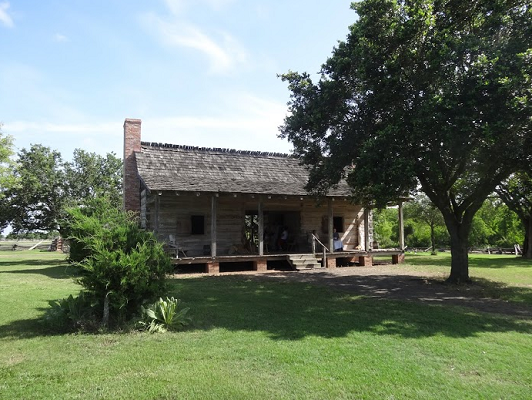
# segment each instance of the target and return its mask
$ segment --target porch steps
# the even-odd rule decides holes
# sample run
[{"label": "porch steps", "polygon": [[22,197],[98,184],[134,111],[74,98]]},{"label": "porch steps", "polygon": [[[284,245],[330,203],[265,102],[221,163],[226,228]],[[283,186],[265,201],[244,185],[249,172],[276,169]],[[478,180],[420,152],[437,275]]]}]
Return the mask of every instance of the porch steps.
[{"label": "porch steps", "polygon": [[307,269],[322,268],[321,262],[319,262],[313,254],[291,254],[286,257],[290,263],[296,270]]}]

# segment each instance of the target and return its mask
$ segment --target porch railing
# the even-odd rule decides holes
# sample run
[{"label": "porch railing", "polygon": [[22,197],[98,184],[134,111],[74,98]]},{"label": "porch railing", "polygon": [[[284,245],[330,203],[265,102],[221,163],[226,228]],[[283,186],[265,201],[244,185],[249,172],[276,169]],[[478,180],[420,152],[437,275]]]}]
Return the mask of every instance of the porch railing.
[{"label": "porch railing", "polygon": [[323,267],[327,267],[326,253],[327,251],[331,251],[320,241],[318,237],[313,234],[312,235],[312,251],[314,255],[316,252],[316,242],[320,245],[322,246],[322,262]]}]

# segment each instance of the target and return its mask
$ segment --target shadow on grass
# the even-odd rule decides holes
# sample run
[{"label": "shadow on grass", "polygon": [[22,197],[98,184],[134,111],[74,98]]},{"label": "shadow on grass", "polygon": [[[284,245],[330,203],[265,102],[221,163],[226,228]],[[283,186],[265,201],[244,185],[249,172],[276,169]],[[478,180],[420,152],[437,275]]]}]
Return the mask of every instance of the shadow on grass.
[{"label": "shadow on grass", "polygon": [[171,295],[181,298],[191,309],[194,329],[205,330],[221,328],[233,331],[265,331],[275,340],[296,340],[311,336],[334,338],[347,336],[350,332],[371,332],[378,335],[396,335],[408,338],[419,338],[440,335],[457,338],[466,338],[485,332],[518,332],[528,334],[532,333],[532,321],[515,317],[478,313],[466,308],[439,304],[372,298],[362,295],[351,294],[305,283],[274,282],[241,277],[207,277],[177,281]]},{"label": "shadow on grass", "polygon": [[492,281],[488,279],[477,277],[475,277],[475,285],[479,297],[483,297],[493,299],[499,299],[516,303],[520,303],[532,305],[532,289],[525,287],[509,286],[503,283]]},{"label": "shadow on grass", "polygon": [[0,325],[0,339],[5,338],[27,339],[36,337],[45,336],[54,336],[59,334],[54,333],[45,327],[42,319],[37,318],[35,319],[31,319],[17,320],[5,325]]},{"label": "shadow on grass", "polygon": [[[46,260],[42,261],[36,260],[23,260],[25,261],[4,262],[0,262],[0,274],[4,273],[15,274],[38,274],[55,279],[65,279],[76,276],[79,272],[78,268],[69,264],[63,263],[59,265],[57,260]],[[29,266],[33,265],[43,267],[41,268],[17,269],[16,266]],[[9,267],[14,267],[16,268],[7,268]]]},{"label": "shadow on grass", "polygon": [[[449,300],[450,296],[446,286],[440,283],[423,284],[425,292],[417,290],[423,301],[412,301],[405,295],[416,285],[421,285],[419,277],[377,276],[367,277],[357,276],[341,277],[325,274],[317,274],[310,279],[328,279],[329,283],[318,285],[314,282],[290,282],[289,273],[273,277],[257,276],[227,276],[178,279],[170,281],[168,295],[182,299],[187,307],[191,308],[192,325],[187,329],[208,331],[219,328],[233,331],[266,332],[273,340],[299,340],[311,336],[330,338],[344,337],[353,332],[368,332],[378,335],[388,335],[409,338],[420,338],[442,335],[453,338],[465,338],[488,332],[515,332],[532,335],[532,308],[527,308],[526,320],[517,315],[504,315],[479,312],[478,308],[461,307]],[[15,321],[0,327],[0,338],[27,338],[57,334],[48,331],[40,318]],[[493,286],[493,282],[487,282],[487,290],[494,290],[509,296],[532,297],[532,290],[524,288],[509,288]],[[483,311],[496,312],[489,300],[472,298],[465,301],[463,291],[476,290],[473,286],[465,286],[451,294],[463,304],[478,300],[487,308]]]},{"label": "shadow on grass", "polygon": [[[489,268],[498,269],[512,267],[528,267],[532,268],[532,260],[506,255],[485,255],[469,254],[469,267],[478,268]],[[450,253],[440,253],[436,256],[408,254],[406,256],[406,263],[413,265],[434,266],[445,267],[450,267],[451,263],[451,257]]]}]

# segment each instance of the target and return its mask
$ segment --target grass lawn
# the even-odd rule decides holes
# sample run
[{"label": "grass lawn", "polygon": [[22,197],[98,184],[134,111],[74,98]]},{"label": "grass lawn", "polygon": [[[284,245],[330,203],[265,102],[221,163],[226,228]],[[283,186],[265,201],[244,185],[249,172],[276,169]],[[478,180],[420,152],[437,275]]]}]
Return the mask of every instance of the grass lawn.
[{"label": "grass lawn", "polygon": [[[532,391],[532,319],[477,313],[465,308],[366,298],[307,284],[282,281],[261,282],[245,276],[199,277],[171,280],[168,294],[182,299],[191,309],[192,325],[182,332],[162,334],[126,333],[91,335],[79,334],[57,335],[46,333],[39,319],[50,301],[80,291],[71,278],[71,271],[59,253],[25,252],[0,252],[0,399],[351,399],[530,399]],[[526,301],[532,290],[532,264],[508,256],[472,257],[470,273],[495,290],[520,293],[513,301]],[[407,264],[398,266],[418,272],[448,274],[450,258],[446,253],[435,256],[407,256]]]}]

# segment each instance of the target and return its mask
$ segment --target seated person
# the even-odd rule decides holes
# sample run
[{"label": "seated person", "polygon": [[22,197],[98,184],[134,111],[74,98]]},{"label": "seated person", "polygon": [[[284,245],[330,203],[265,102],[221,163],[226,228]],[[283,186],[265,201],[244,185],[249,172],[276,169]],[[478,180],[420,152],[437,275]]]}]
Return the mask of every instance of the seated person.
[{"label": "seated person", "polygon": [[339,234],[336,229],[337,228],[334,228],[333,233],[333,241],[334,251],[342,251],[343,249],[343,244],[340,238]]}]

